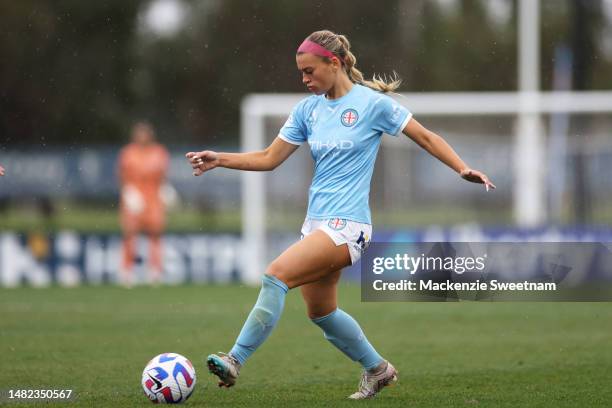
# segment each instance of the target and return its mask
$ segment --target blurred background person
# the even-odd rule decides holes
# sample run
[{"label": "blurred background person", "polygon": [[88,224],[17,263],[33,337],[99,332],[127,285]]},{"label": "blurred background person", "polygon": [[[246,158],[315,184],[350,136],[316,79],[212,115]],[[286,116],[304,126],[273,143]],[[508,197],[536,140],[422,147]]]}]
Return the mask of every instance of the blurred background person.
[{"label": "blurred background person", "polygon": [[165,147],[156,141],[154,129],[149,122],[138,122],[132,126],[131,137],[131,142],[120,150],[118,164],[118,172],[120,184],[120,223],[123,234],[122,255],[120,274],[121,283],[126,286],[131,286],[134,281],[133,271],[136,257],[136,238],[139,233],[145,233],[148,238],[148,279],[150,283],[160,283],[162,272],[162,251],[161,238],[165,225],[165,206],[161,196],[161,191],[167,176],[169,159],[169,154]]}]

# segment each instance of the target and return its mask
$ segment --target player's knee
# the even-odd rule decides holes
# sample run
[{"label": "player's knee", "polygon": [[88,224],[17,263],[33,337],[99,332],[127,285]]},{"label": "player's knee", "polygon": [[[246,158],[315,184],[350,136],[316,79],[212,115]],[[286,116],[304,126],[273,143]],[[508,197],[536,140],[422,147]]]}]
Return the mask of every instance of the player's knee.
[{"label": "player's knee", "polygon": [[309,310],[311,309],[307,310],[307,314],[308,318],[312,320],[320,318],[326,316],[318,310]]},{"label": "player's knee", "polygon": [[314,320],[322,318],[328,316],[335,311],[337,307],[334,305],[317,305],[313,306],[308,304],[307,310],[307,314],[310,320]]},{"label": "player's knee", "polygon": [[265,274],[272,276],[281,281],[290,287],[288,280],[288,268],[285,267],[282,262],[277,261],[273,261],[268,267]]},{"label": "player's knee", "polygon": [[136,234],[127,234],[123,236],[123,240],[122,242],[124,246],[134,247],[136,243],[136,238],[137,238]]}]

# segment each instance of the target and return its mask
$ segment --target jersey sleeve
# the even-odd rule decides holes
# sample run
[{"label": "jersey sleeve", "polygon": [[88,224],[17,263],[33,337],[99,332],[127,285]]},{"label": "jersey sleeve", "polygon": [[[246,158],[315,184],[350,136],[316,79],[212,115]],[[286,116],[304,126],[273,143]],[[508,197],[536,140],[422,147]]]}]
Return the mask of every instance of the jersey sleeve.
[{"label": "jersey sleeve", "polygon": [[305,100],[296,105],[293,109],[285,123],[279,132],[279,137],[289,143],[296,145],[300,145],[306,141],[307,141],[307,127],[306,127],[304,111]]},{"label": "jersey sleeve", "polygon": [[398,103],[390,97],[386,95],[381,95],[379,100],[376,101],[374,107],[374,118],[375,116],[374,128],[378,130],[393,136],[398,136],[408,123],[412,116],[412,113],[406,108]]}]

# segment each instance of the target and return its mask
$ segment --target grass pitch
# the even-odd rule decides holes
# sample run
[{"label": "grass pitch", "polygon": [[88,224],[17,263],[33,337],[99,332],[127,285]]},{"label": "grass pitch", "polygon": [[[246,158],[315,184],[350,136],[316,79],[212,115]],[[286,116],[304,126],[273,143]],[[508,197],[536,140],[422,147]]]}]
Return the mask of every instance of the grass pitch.
[{"label": "grass pitch", "polygon": [[0,290],[0,389],[73,389],[77,399],[71,402],[7,404],[11,406],[128,407],[151,406],[142,393],[140,379],[142,370],[150,358],[162,352],[179,352],[193,361],[197,371],[197,388],[186,406],[261,407],[381,406],[387,407],[611,407],[612,400],[612,303],[360,303],[359,286],[344,285],[340,289],[340,305],[358,320],[375,347],[397,367],[400,373],[399,385],[387,389],[371,401],[349,401],[345,398],[356,389],[361,369],[323,339],[320,329],[307,319],[299,291],[290,291],[279,326],[243,369],[236,388],[219,390],[213,377],[206,370],[203,359],[208,353],[229,350],[257,296],[258,289],[236,286],[193,286],[123,289],[112,287],[97,287]]}]

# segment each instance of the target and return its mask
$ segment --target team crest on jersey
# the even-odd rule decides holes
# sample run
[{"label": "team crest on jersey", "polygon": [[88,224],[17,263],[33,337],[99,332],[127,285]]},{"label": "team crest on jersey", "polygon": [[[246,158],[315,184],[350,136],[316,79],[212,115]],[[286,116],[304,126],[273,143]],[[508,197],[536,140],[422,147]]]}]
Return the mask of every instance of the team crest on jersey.
[{"label": "team crest on jersey", "polygon": [[343,111],[341,115],[341,122],[344,126],[349,127],[351,127],[356,124],[359,118],[358,112],[354,109],[350,108]]},{"label": "team crest on jersey", "polygon": [[328,222],[328,226],[332,229],[338,231],[339,231],[345,228],[348,222],[344,219],[334,218],[335,219],[330,219]]}]

